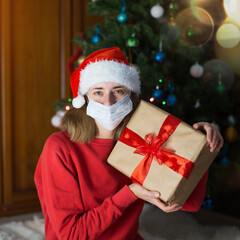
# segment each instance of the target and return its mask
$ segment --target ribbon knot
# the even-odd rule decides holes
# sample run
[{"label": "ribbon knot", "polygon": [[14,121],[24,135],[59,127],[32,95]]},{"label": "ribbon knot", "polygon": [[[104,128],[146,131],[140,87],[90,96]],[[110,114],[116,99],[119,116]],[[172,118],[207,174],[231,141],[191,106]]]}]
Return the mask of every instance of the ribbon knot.
[{"label": "ribbon knot", "polygon": [[186,178],[188,178],[194,166],[194,163],[174,153],[176,151],[162,147],[162,145],[169,137],[174,131],[177,127],[181,121],[171,115],[168,115],[159,131],[158,137],[151,133],[147,134],[144,139],[130,129],[125,128],[119,140],[120,141],[129,146],[135,148],[134,153],[139,154],[145,156],[132,173],[131,178],[142,185],[147,175],[151,165],[153,159],[160,165],[164,164],[179,174]]},{"label": "ribbon knot", "polygon": [[[150,157],[150,156],[156,160],[159,164],[160,165],[163,163],[160,158],[162,151],[165,150],[165,151],[168,149],[161,147],[163,140],[160,138],[151,133],[147,134],[144,139],[145,143],[136,147],[136,150],[133,152],[144,156],[147,155]],[[172,152],[174,151],[168,150]]]}]

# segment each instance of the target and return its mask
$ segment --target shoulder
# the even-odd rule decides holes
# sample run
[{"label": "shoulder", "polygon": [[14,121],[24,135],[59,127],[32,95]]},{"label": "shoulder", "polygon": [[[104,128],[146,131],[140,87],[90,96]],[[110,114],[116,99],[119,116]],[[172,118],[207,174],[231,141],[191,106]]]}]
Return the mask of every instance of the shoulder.
[{"label": "shoulder", "polygon": [[70,139],[69,134],[68,136],[67,131],[60,131],[52,134],[48,137],[44,145],[44,147],[43,151],[49,151],[57,153],[57,152],[61,151],[65,151],[70,152],[73,144],[71,140]]},{"label": "shoulder", "polygon": [[69,136],[67,132],[68,131],[63,130],[63,131],[56,132],[50,135],[47,139],[46,143],[52,143],[50,144],[57,143],[61,144],[62,142],[65,143],[70,144],[71,141]]}]

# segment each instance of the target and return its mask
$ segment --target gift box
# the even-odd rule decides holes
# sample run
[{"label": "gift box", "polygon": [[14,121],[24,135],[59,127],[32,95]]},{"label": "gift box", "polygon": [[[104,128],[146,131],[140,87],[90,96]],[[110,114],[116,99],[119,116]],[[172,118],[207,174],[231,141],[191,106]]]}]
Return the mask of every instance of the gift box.
[{"label": "gift box", "polygon": [[210,147],[205,134],[199,131],[163,110],[145,101],[141,101],[107,160],[109,164],[127,176],[150,190],[154,190],[161,193],[160,199],[164,202],[171,205],[176,202],[183,205],[210,165],[219,151],[210,152]]}]

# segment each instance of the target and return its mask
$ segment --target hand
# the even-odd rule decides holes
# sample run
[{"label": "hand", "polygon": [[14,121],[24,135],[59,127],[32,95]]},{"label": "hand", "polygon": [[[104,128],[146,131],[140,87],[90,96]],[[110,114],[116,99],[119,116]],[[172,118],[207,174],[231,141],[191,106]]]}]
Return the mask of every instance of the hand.
[{"label": "hand", "polygon": [[159,199],[160,195],[160,193],[155,191],[150,191],[145,188],[137,183],[132,183],[134,184],[129,185],[129,189],[139,198],[152,204],[156,206],[162,210],[163,211],[167,213],[173,212],[177,211],[183,207],[176,203],[170,206],[164,203]]},{"label": "hand", "polygon": [[214,124],[206,122],[198,122],[200,123],[195,123],[193,126],[194,129],[202,131],[202,132],[206,133],[207,137],[207,140],[210,144],[210,151],[212,152],[215,150],[220,150],[220,149],[223,145],[223,139],[220,133]]}]

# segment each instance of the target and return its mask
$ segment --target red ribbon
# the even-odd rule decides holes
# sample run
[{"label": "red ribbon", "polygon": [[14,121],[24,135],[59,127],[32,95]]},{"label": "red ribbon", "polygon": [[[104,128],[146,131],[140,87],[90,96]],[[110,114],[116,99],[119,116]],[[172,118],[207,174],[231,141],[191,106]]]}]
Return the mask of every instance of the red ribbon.
[{"label": "red ribbon", "polygon": [[160,165],[164,164],[173,170],[187,179],[189,176],[194,166],[193,162],[178,155],[174,154],[174,150],[167,149],[160,146],[171,136],[181,121],[177,118],[171,115],[168,115],[160,129],[157,137],[150,133],[145,136],[145,139],[141,138],[138,134],[127,128],[125,128],[119,140],[128,146],[136,148],[135,153],[145,156],[142,160],[138,165],[133,172],[131,176],[132,179],[142,185],[147,175],[151,165],[153,158]]}]

